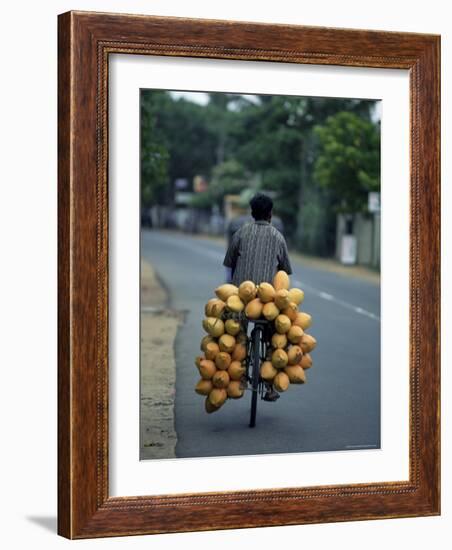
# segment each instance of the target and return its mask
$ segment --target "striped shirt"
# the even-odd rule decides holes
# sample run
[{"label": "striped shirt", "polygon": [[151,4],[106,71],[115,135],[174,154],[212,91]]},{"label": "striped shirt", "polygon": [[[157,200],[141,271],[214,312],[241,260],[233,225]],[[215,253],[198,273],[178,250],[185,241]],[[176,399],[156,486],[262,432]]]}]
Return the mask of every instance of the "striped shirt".
[{"label": "striped shirt", "polygon": [[257,284],[264,282],[272,283],[274,276],[278,270],[283,270],[288,274],[292,273],[286,242],[282,234],[267,221],[259,220],[244,225],[234,234],[225,256],[223,265],[232,269],[232,283],[238,286],[245,280],[250,280]]}]

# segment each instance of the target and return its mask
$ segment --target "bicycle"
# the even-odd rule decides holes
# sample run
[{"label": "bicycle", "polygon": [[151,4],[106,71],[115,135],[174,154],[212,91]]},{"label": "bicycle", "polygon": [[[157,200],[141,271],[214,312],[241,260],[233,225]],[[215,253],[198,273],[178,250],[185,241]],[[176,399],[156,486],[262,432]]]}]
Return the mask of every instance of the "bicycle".
[{"label": "bicycle", "polygon": [[260,369],[262,364],[267,358],[267,353],[271,345],[271,338],[273,322],[266,319],[248,319],[243,312],[237,313],[228,312],[223,316],[223,320],[234,319],[240,322],[245,329],[246,334],[248,331],[248,323],[253,323],[254,325],[250,335],[247,339],[246,346],[247,350],[245,364],[244,384],[243,389],[251,390],[251,406],[249,427],[255,427],[256,423],[257,403],[258,395],[263,399],[264,391],[268,388],[268,383],[263,380],[260,375]]}]

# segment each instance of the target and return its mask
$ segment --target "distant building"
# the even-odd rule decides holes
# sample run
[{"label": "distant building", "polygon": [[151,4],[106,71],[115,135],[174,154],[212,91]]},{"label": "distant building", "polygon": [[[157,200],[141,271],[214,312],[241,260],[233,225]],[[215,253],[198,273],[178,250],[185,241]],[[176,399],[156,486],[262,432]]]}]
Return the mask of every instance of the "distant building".
[{"label": "distant building", "polygon": [[344,264],[353,264],[364,265],[378,269],[380,268],[380,233],[381,223],[380,212],[374,212],[372,213],[338,214],[337,218],[336,233],[336,258]]}]

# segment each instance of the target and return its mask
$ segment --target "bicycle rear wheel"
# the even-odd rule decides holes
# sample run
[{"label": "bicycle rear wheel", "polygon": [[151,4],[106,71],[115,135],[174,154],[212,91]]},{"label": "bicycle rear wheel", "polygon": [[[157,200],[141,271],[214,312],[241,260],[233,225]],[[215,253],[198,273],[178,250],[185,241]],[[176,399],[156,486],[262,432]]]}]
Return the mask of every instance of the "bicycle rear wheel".
[{"label": "bicycle rear wheel", "polygon": [[249,427],[255,427],[256,422],[258,390],[260,374],[260,364],[261,360],[260,355],[260,351],[262,336],[262,328],[255,326],[252,332],[252,338],[251,355],[252,367],[251,380],[252,390],[251,407]]}]

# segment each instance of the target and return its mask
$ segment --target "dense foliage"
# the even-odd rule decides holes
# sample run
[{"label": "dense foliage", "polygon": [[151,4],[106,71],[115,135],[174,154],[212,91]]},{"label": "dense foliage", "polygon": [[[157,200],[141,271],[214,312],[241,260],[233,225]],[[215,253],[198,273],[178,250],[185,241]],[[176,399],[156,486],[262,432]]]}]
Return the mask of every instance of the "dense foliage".
[{"label": "dense foliage", "polygon": [[243,96],[221,93],[211,93],[205,106],[163,91],[143,90],[141,94],[141,159],[142,201],[145,206],[156,204],[171,204],[174,197],[174,180],[185,177],[191,184],[195,175],[201,174],[207,178],[210,188],[194,197],[191,206],[208,209],[216,205],[221,212],[224,195],[260,189],[275,192],[275,213],[283,219],[288,239],[299,249],[320,254],[331,254],[334,244],[335,219],[337,212],[355,212],[364,210],[368,191],[379,189],[380,143],[379,124],[372,119],[373,101],[353,99],[282,96]]}]

